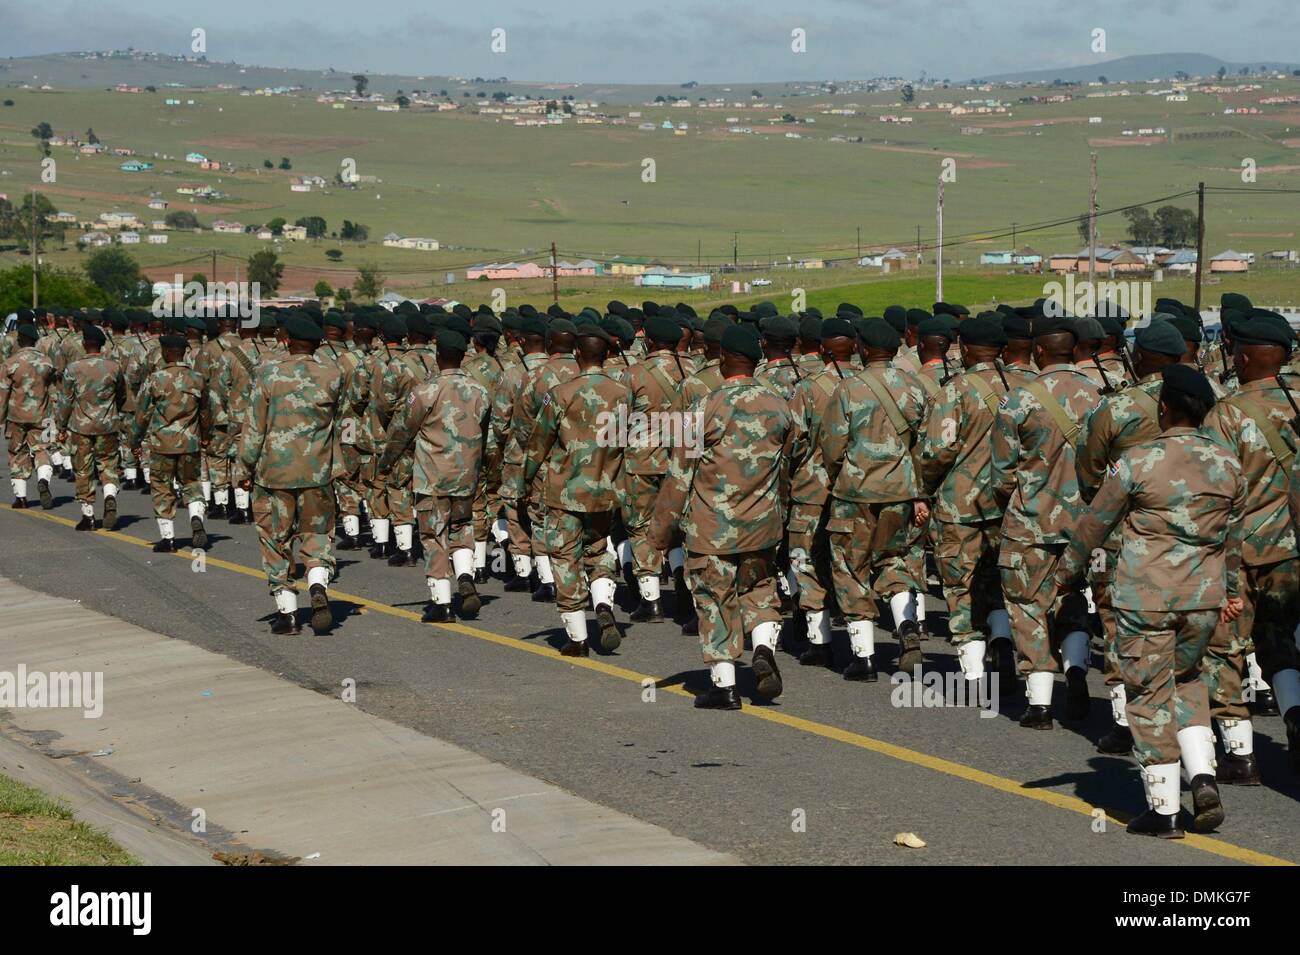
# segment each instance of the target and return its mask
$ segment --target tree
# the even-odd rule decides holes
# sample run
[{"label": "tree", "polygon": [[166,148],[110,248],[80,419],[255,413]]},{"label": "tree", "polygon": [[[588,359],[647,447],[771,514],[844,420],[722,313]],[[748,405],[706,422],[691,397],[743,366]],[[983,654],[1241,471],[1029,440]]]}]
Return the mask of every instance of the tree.
[{"label": "tree", "polygon": [[330,249],[325,251],[325,256],[332,261],[337,262],[343,257],[343,251],[340,249]]},{"label": "tree", "polygon": [[352,77],[355,92],[358,97],[365,96],[369,83],[368,78],[362,74],[354,74]]},{"label": "tree", "polygon": [[385,276],[375,264],[359,265],[357,277],[352,284],[353,289],[359,297],[366,298],[373,302],[381,293]]},{"label": "tree", "polygon": [[108,246],[94,252],[86,261],[85,272],[93,284],[114,299],[124,301],[136,293],[142,280],[138,264],[132,257],[119,246]]},{"label": "tree", "polygon": [[1089,242],[1091,237],[1090,233],[1089,214],[1081,214],[1078,219],[1077,228],[1078,234],[1085,245]]},{"label": "tree", "polygon": [[333,290],[329,283],[322,279],[315,284],[313,291],[317,298],[323,299],[333,296]]},{"label": "tree", "polygon": [[271,231],[274,236],[278,236],[282,235],[284,226],[287,224],[285,219],[281,217],[276,217],[268,222],[265,227]]},{"label": "tree", "polygon": [[1189,210],[1170,205],[1166,205],[1157,209],[1154,215],[1154,221],[1159,230],[1160,240],[1166,245],[1172,247],[1189,246],[1195,240],[1197,229],[1196,214]]},{"label": "tree", "polygon": [[192,230],[201,227],[198,218],[193,212],[185,210],[175,210],[167,213],[164,218],[164,222],[171,228],[181,230]]},{"label": "tree", "polygon": [[316,216],[309,216],[298,219],[295,223],[295,225],[305,228],[307,237],[312,238],[319,238],[325,235],[327,228],[326,222],[322,217]]},{"label": "tree", "polygon": [[911,84],[905,84],[901,90],[902,101],[909,104],[913,102],[915,98],[915,92]]},{"label": "tree", "polygon": [[208,284],[208,279],[206,275],[202,273],[197,272],[189,277],[189,282],[197,284],[205,288]]},{"label": "tree", "polygon": [[1221,81],[1225,78],[1227,71],[1226,67],[1220,66],[1217,71],[1216,76]]},{"label": "tree", "polygon": [[1151,246],[1159,242],[1161,231],[1150,213],[1144,206],[1131,209],[1125,210],[1123,215],[1128,223],[1128,231],[1133,243],[1142,246]]},{"label": "tree", "polygon": [[53,131],[51,125],[47,122],[41,122],[31,130],[31,135],[35,138],[42,141],[46,141],[53,137]]},{"label": "tree", "polygon": [[93,128],[89,128],[86,133],[86,142],[93,145],[101,142],[94,132]]},{"label": "tree", "polygon": [[350,301],[352,297],[352,293],[350,289],[345,286],[336,289],[334,295],[339,301],[346,302]]},{"label": "tree", "polygon": [[398,95],[393,102],[400,108],[407,108],[410,104],[410,99],[404,95]]},{"label": "tree", "polygon": [[11,238],[19,241],[24,249],[28,247],[35,227],[38,251],[41,246],[40,239],[55,234],[49,219],[57,210],[51,200],[43,194],[36,193],[33,212],[33,193],[28,192],[16,207],[7,201],[0,203],[0,237]]},{"label": "tree", "polygon": [[288,157],[282,157],[279,164],[279,168],[282,170],[290,170],[292,167],[291,162]]},{"label": "tree", "polygon": [[2,104],[6,107],[11,107],[15,105],[13,99],[5,99]]},{"label": "tree", "polygon": [[359,223],[355,223],[345,219],[340,234],[340,239],[361,242],[365,241],[368,237],[368,227]]},{"label": "tree", "polygon": [[259,284],[260,290],[263,294],[274,295],[279,288],[282,281],[284,266],[279,260],[275,252],[269,249],[263,249],[250,256],[248,260],[247,271],[248,281]]},{"label": "tree", "polygon": [[1104,85],[1108,85],[1108,80],[1107,76],[1103,74],[1098,77],[1098,82]]},{"label": "tree", "polygon": [[[39,273],[39,286],[42,300],[61,304],[71,308],[101,308],[113,304],[113,299],[91,282],[80,269],[59,269],[43,266]],[[31,306],[32,268],[28,263],[6,270],[0,271],[0,315],[6,315],[19,308]]]},{"label": "tree", "polygon": [[267,169],[274,169],[274,164],[271,159],[263,159],[263,167]]}]

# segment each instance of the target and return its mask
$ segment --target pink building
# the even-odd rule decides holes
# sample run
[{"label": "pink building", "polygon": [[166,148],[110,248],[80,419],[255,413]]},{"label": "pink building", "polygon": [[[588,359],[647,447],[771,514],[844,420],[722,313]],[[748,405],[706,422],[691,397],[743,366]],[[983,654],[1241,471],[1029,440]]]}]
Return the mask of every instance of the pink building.
[{"label": "pink building", "polygon": [[549,275],[549,268],[544,268],[534,263],[511,263],[500,264],[495,263],[469,268],[466,272],[466,279],[471,281],[483,278],[494,281],[501,280],[543,278]]}]

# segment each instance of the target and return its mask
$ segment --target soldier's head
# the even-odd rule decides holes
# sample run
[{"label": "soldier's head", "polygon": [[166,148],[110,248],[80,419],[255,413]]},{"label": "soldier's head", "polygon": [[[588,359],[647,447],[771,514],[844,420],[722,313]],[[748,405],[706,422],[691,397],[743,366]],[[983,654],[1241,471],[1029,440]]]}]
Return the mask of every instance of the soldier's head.
[{"label": "soldier's head", "polygon": [[546,332],[546,347],[549,354],[556,355],[570,354],[574,351],[575,336],[577,328],[570,319],[562,317],[552,318]]},{"label": "soldier's head", "polygon": [[763,359],[763,351],[757,334],[751,324],[733,324],[723,332],[720,342],[720,370],[724,378],[752,375],[756,366]]},{"label": "soldier's head", "polygon": [[278,323],[273,311],[267,310],[262,312],[257,329],[258,338],[267,339],[275,338],[278,333]]},{"label": "soldier's head", "polygon": [[1099,348],[1100,353],[1113,353],[1118,351],[1125,334],[1125,322],[1129,317],[1123,308],[1110,302],[1106,302],[1099,308],[1096,319],[1102,328],[1104,335]]},{"label": "soldier's head", "polygon": [[1102,344],[1105,338],[1104,330],[1099,322],[1095,318],[1085,317],[1073,320],[1076,341],[1073,352],[1074,361],[1080,363],[1099,353]]},{"label": "soldier's head", "polygon": [[1027,318],[1015,312],[1002,312],[1002,326],[1008,342],[1003,350],[1003,361],[1009,364],[1026,365],[1032,361],[1033,341],[1030,322]]},{"label": "soldier's head", "polygon": [[822,332],[823,319],[818,314],[804,313],[799,320],[798,350],[800,354],[819,355]]},{"label": "soldier's head", "polygon": [[710,361],[720,357],[722,337],[727,328],[731,327],[734,323],[730,316],[719,310],[715,310],[704,323],[703,333],[704,343],[704,354]]},{"label": "soldier's head", "polygon": [[828,362],[846,363],[851,361],[856,347],[857,335],[853,325],[846,319],[835,317],[824,321],[821,326],[820,353],[824,360]]},{"label": "soldier's head", "polygon": [[39,337],[39,331],[35,324],[27,323],[18,324],[16,331],[18,343],[20,347],[30,347],[35,345]]},{"label": "soldier's head", "polygon": [[462,332],[454,328],[444,326],[435,330],[436,342],[436,362],[440,370],[455,369],[461,367],[468,344],[468,340]]},{"label": "soldier's head", "polygon": [[416,314],[407,317],[407,338],[409,343],[414,346],[426,345],[432,340],[434,333],[434,325],[423,315]]},{"label": "soldier's head", "polygon": [[1139,378],[1144,378],[1163,369],[1166,365],[1181,362],[1185,354],[1186,346],[1182,333],[1173,325],[1162,319],[1154,317],[1147,326],[1137,329],[1135,336],[1134,367]]},{"label": "soldier's head", "polygon": [[921,323],[916,328],[916,339],[919,359],[923,362],[940,359],[946,355],[955,337],[955,332],[952,326],[942,318],[936,316]]},{"label": "soldier's head", "polygon": [[480,312],[475,315],[473,326],[473,341],[476,348],[491,355],[495,355],[504,329],[501,321],[489,312],[485,313]]},{"label": "soldier's head", "polygon": [[896,330],[881,317],[864,317],[855,324],[859,341],[859,351],[865,363],[887,363],[894,358],[901,344],[901,340]]},{"label": "soldier's head", "polygon": [[1175,361],[1161,370],[1163,380],[1158,402],[1159,423],[1162,430],[1172,427],[1199,427],[1216,402],[1212,387],[1204,374],[1197,369]]},{"label": "soldier's head", "polygon": [[575,353],[579,367],[583,369],[602,366],[610,349],[612,336],[598,325],[584,325],[579,327],[575,343]]},{"label": "soldier's head", "polygon": [[239,322],[234,308],[230,306],[225,306],[216,317],[217,330],[218,334],[227,333],[234,330],[238,327]]},{"label": "soldier's head", "polygon": [[968,318],[958,326],[957,333],[963,367],[969,368],[982,363],[990,363],[999,358],[1008,340],[1003,327],[1002,316],[996,312],[983,312],[973,318]]},{"label": "soldier's head", "polygon": [[633,344],[635,337],[635,331],[627,320],[618,314],[610,313],[601,321],[600,325],[610,336],[609,350],[608,357],[617,357]]},{"label": "soldier's head", "polygon": [[160,340],[160,351],[166,364],[175,364],[181,362],[184,358],[188,345],[188,341],[184,335],[172,332],[162,336]]},{"label": "soldier's head", "polygon": [[1034,363],[1041,369],[1054,365],[1073,363],[1078,340],[1072,319],[1043,317],[1034,319],[1032,326]]},{"label": "soldier's head", "polygon": [[88,323],[83,326],[82,333],[82,340],[85,351],[88,355],[99,354],[106,340],[105,332],[93,325]]},{"label": "soldier's head", "polygon": [[647,317],[643,325],[647,351],[653,352],[665,349],[676,349],[683,336],[683,331],[676,321],[664,314],[655,314]]},{"label": "soldier's head", "polygon": [[315,351],[323,337],[323,332],[317,324],[305,315],[295,315],[287,318],[284,324],[283,328],[289,353],[295,355],[310,355]]},{"label": "soldier's head", "polygon": [[1240,382],[1245,383],[1270,378],[1277,375],[1284,363],[1289,359],[1295,336],[1287,320],[1277,313],[1262,309],[1252,308],[1249,318],[1233,323],[1233,364]]},{"label": "soldier's head", "polygon": [[346,317],[342,312],[330,311],[322,317],[322,329],[325,341],[334,342],[345,341],[348,331],[348,322]]},{"label": "soldier's head", "polygon": [[793,316],[772,315],[760,321],[759,326],[761,332],[763,353],[768,360],[787,358],[792,354],[799,331],[799,321]]},{"label": "soldier's head", "polygon": [[537,354],[544,351],[546,343],[546,324],[539,316],[535,315],[520,318],[518,336],[525,354]]}]

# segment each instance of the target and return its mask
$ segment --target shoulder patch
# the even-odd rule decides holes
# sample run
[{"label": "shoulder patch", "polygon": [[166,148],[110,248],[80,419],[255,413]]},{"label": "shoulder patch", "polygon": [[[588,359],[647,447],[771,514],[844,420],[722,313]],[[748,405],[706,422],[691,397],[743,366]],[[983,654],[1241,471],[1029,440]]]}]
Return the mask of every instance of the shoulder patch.
[{"label": "shoulder patch", "polygon": [[1116,461],[1108,465],[1107,471],[1109,476],[1114,477],[1118,475],[1121,469],[1119,461]]},{"label": "shoulder patch", "polygon": [[1008,392],[1003,394],[998,403],[999,409],[1005,410],[1008,406],[1010,402],[1010,393]]}]

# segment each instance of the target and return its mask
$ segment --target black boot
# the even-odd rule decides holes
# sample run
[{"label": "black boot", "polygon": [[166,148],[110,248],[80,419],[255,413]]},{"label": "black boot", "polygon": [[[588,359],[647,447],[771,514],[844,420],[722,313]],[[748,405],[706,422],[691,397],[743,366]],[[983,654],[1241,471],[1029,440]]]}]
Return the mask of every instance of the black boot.
[{"label": "black boot", "polygon": [[407,550],[395,549],[391,556],[387,559],[387,564],[393,567],[416,566],[418,562],[416,557],[414,547]]},{"label": "black boot", "polygon": [[1300,774],[1300,705],[1295,705],[1288,709],[1283,718],[1286,727],[1289,753],[1291,766],[1293,773]]},{"label": "black boot", "polygon": [[699,636],[699,619],[696,613],[693,611],[681,625],[681,634],[688,636]]},{"label": "black boot", "polygon": [[490,576],[487,566],[484,566],[475,568],[474,575],[474,582],[479,585],[488,583]]},{"label": "black boot", "polygon": [[228,505],[224,503],[212,503],[206,510],[206,516],[211,519],[220,519],[224,520],[228,518]]},{"label": "black boot", "polygon": [[117,509],[116,496],[105,496],[103,518],[103,527],[108,530],[113,530],[117,522]]},{"label": "black boot", "polygon": [[539,583],[537,587],[532,594],[531,598],[534,602],[547,603],[552,603],[556,600],[556,595],[554,583]]},{"label": "black boot", "polygon": [[385,559],[392,556],[395,550],[395,545],[391,539],[382,543],[376,543],[371,546],[369,550],[369,557],[376,560]]},{"label": "black boot", "polygon": [[1128,755],[1133,749],[1133,738],[1131,730],[1128,726],[1122,726],[1115,723],[1110,730],[1096,742],[1096,750],[1101,753],[1109,755]]},{"label": "black boot", "polygon": [[204,527],[203,520],[197,516],[191,517],[191,529],[192,533],[191,546],[196,549],[206,549],[208,542],[208,538]]},{"label": "black boot", "polygon": [[424,612],[421,619],[423,623],[440,623],[451,622],[455,619],[450,605],[437,604],[431,602],[426,604]]},{"label": "black boot", "polygon": [[695,614],[695,610],[691,593],[685,581],[684,568],[679,568],[673,572],[674,590],[674,619],[679,623],[683,623],[691,616]]},{"label": "black boot", "polygon": [[896,670],[910,674],[918,667],[922,666],[924,659],[920,644],[920,633],[916,622],[911,620],[905,620],[896,628],[895,635],[899,642],[900,650]]},{"label": "black boot", "polygon": [[1128,824],[1127,829],[1128,833],[1150,836],[1167,839],[1179,839],[1184,838],[1185,834],[1179,822],[1178,814],[1161,814],[1152,809],[1147,809]]},{"label": "black boot", "polygon": [[460,597],[460,616],[465,617],[475,617],[479,614],[482,605],[480,597],[477,592],[473,576],[469,574],[463,574],[458,577],[458,593]]},{"label": "black boot", "polygon": [[855,655],[843,672],[843,678],[850,681],[869,682],[878,682],[878,673],[873,658],[869,656],[859,656]]},{"label": "black boot", "polygon": [[742,704],[737,690],[735,686],[725,688],[714,687],[696,696],[694,702],[695,708],[704,709],[739,710]]},{"label": "black boot", "polygon": [[309,591],[312,613],[310,619],[311,628],[318,636],[327,633],[333,625],[333,618],[328,599],[326,587],[317,583],[310,586]]},{"label": "black boot", "polygon": [[142,494],[147,494],[151,492],[150,482],[145,480],[142,478],[139,483],[138,491]]},{"label": "black boot", "polygon": [[617,621],[612,608],[609,604],[601,604],[596,607],[595,616],[600,632],[601,648],[607,652],[615,651],[621,644],[622,638],[622,631]]},{"label": "black boot", "polygon": [[1225,815],[1215,778],[1208,774],[1201,774],[1192,778],[1189,785],[1191,791],[1193,807],[1193,831],[1200,833],[1215,831],[1223,822]]},{"label": "black boot", "polygon": [[1001,687],[1006,688],[1014,687],[1018,677],[1016,666],[1014,646],[1012,641],[1006,637],[989,641],[991,659],[989,669],[997,671]]},{"label": "black boot", "polygon": [[1078,667],[1072,667],[1066,673],[1066,692],[1065,721],[1080,721],[1086,719],[1092,706],[1086,679],[1086,671]]},{"label": "black boot", "polygon": [[1262,784],[1255,755],[1253,753],[1243,756],[1238,756],[1230,753],[1217,760],[1216,780],[1226,785],[1235,785],[1256,786]]},{"label": "black boot", "polygon": [[639,604],[629,615],[629,619],[634,623],[661,622],[664,618],[659,600],[648,601],[642,598]]},{"label": "black boot", "polygon": [[632,563],[621,564],[622,579],[625,585],[629,590],[635,592],[638,588],[637,578],[634,572]]},{"label": "black boot", "polygon": [[[341,531],[337,537],[336,549],[344,551],[350,551],[359,549],[360,545],[358,538]],[[235,523],[232,516],[231,523]]]},{"label": "black boot", "polygon": [[517,573],[513,573],[507,579],[502,588],[508,592],[524,592],[532,589],[531,574],[522,576]]},{"label": "black boot", "polygon": [[578,642],[579,641],[568,640],[560,650],[560,655],[568,657],[589,657],[589,648],[586,641]]},{"label": "black boot", "polygon": [[282,612],[277,612],[271,626],[271,633],[279,635],[293,635],[301,633],[301,629],[296,619],[296,615]]},{"label": "black boot", "polygon": [[229,514],[228,523],[235,525],[242,525],[251,522],[245,510],[236,507],[232,507]]},{"label": "black boot", "polygon": [[49,481],[42,479],[38,481],[38,491],[42,509],[49,510],[53,508],[54,504],[52,494],[49,487]]},{"label": "black boot", "polygon": [[1030,704],[1019,721],[1019,725],[1024,728],[1039,730],[1052,730],[1054,725],[1050,705]]},{"label": "black boot", "polygon": [[760,646],[753,651],[751,664],[756,680],[758,694],[768,699],[773,699],[779,696],[783,689],[782,679],[772,650],[766,646]]},{"label": "black boot", "polygon": [[1273,690],[1265,688],[1256,692],[1253,699],[1247,705],[1251,714],[1255,716],[1279,716],[1279,710]]},{"label": "black boot", "polygon": [[95,527],[93,518],[89,516],[83,515],[77,524],[74,529],[77,531],[93,531]]},{"label": "black boot", "polygon": [[812,666],[829,667],[833,661],[830,645],[826,644],[810,644],[797,659],[801,666]]},{"label": "black boot", "polygon": [[172,553],[176,551],[174,539],[164,538],[154,543],[152,547],[153,552],[158,553]]},{"label": "black boot", "polygon": [[16,497],[11,505],[12,509],[26,509],[28,505],[26,497]]}]

